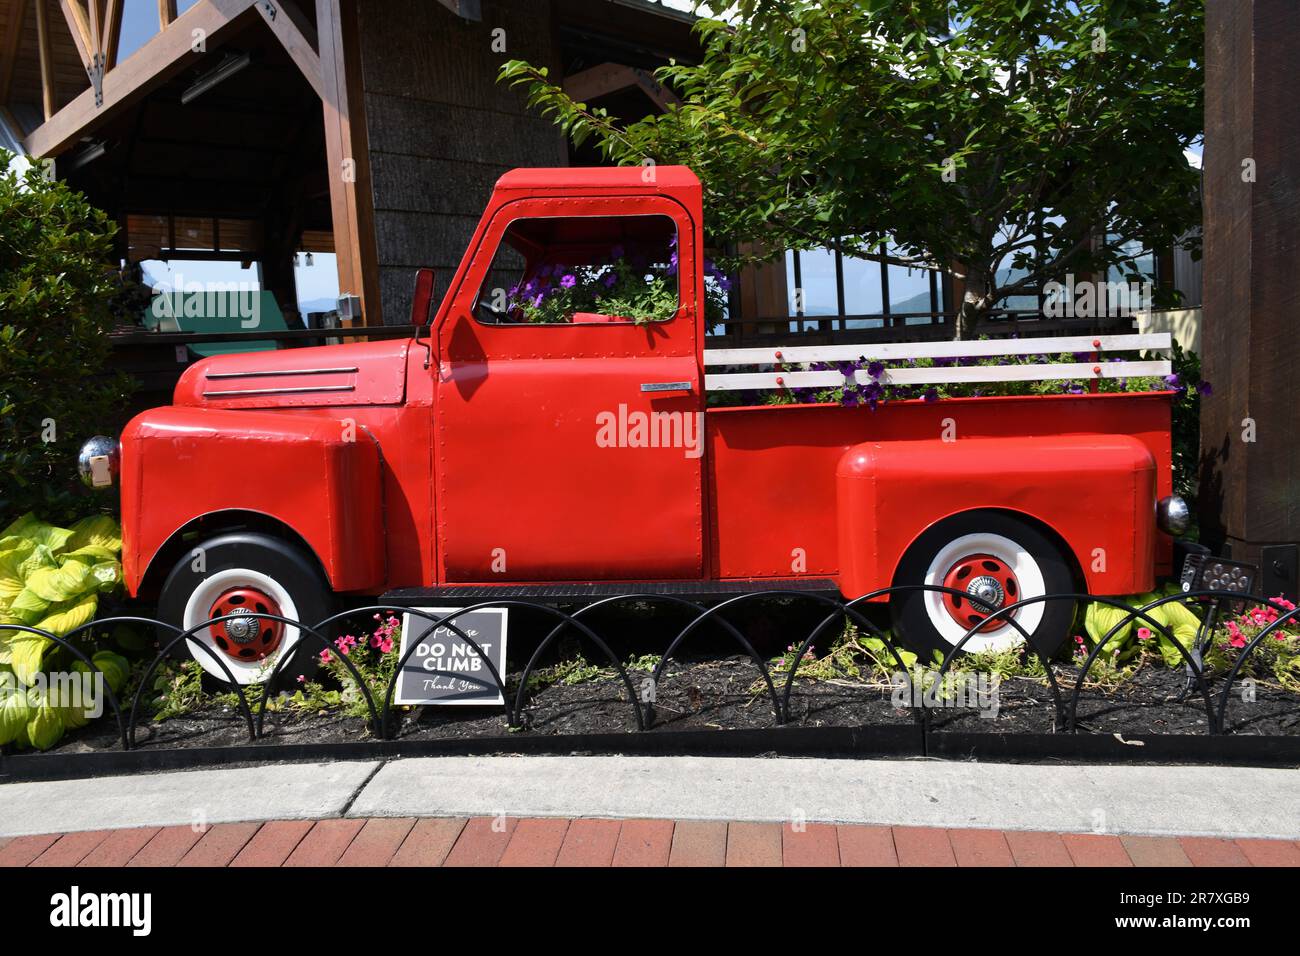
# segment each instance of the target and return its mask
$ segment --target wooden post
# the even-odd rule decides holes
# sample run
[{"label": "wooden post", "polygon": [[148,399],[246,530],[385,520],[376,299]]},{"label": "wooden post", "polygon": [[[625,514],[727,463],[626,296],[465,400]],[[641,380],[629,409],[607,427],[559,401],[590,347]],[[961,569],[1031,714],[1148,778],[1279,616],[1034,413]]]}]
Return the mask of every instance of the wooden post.
[{"label": "wooden post", "polygon": [[1209,0],[1206,12],[1206,143],[1204,173],[1204,275],[1203,374],[1215,391],[1203,400],[1201,428],[1201,475],[1199,505],[1204,540],[1212,547],[1225,546],[1232,557],[1262,565],[1264,593],[1296,595],[1295,543],[1300,542],[1300,414],[1295,382],[1300,362],[1300,338],[1296,334],[1296,318],[1300,313],[1300,288],[1295,281],[1300,228],[1300,101],[1292,89],[1296,49],[1300,48],[1300,21],[1293,0]]},{"label": "wooden post", "polygon": [[54,78],[50,28],[46,0],[35,0],[38,37],[39,59],[42,87],[43,116],[47,121],[53,116],[57,108]]},{"label": "wooden post", "polygon": [[362,102],[355,2],[351,0],[316,0],[316,21],[322,77],[322,96],[329,181],[340,295],[353,294],[361,298],[364,325],[382,325],[368,147]]}]

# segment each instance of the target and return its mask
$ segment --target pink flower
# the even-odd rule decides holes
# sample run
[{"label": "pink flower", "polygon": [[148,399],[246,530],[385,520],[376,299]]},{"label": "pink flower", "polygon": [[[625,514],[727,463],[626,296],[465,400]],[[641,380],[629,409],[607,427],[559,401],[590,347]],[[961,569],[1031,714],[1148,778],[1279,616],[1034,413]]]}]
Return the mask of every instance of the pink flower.
[{"label": "pink flower", "polygon": [[297,683],[302,684],[306,681],[305,675],[299,674],[296,679]]},{"label": "pink flower", "polygon": [[1225,626],[1230,636],[1229,645],[1234,648],[1241,648],[1246,646],[1247,641],[1245,636],[1240,630],[1236,623],[1230,622]]},{"label": "pink flower", "polygon": [[320,651],[320,659],[322,663],[329,663],[333,658],[330,651],[327,649]]},{"label": "pink flower", "polygon": [[378,647],[381,653],[387,654],[393,649],[393,642],[392,638],[385,638]]},{"label": "pink flower", "polygon": [[1150,629],[1145,627],[1139,627],[1136,633],[1138,641],[1144,641],[1148,640],[1152,637],[1152,633]]}]

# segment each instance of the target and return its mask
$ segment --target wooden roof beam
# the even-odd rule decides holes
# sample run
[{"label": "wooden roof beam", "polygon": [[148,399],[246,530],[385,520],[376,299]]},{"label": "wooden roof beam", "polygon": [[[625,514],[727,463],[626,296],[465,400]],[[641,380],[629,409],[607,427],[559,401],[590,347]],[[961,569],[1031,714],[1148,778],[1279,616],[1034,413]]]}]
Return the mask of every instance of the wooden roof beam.
[{"label": "wooden roof beam", "polygon": [[79,0],[60,0],[60,5],[73,40],[87,73],[91,70],[93,60],[97,47],[93,39],[87,12]]},{"label": "wooden roof beam", "polygon": [[104,22],[104,30],[101,39],[101,51],[105,57],[105,69],[112,69],[116,64],[124,9],[122,0],[107,0]]},{"label": "wooden roof beam", "polygon": [[598,65],[565,78],[563,88],[568,95],[579,102],[588,102],[594,99],[634,87],[641,89],[662,111],[667,111],[669,107],[680,103],[679,98],[647,71],[622,64],[610,62]]},{"label": "wooden roof beam", "polygon": [[[201,0],[174,21],[173,26],[152,37],[131,57],[103,76],[102,106],[96,106],[96,92],[93,88],[82,93],[25,138],[24,145],[29,154],[40,157],[57,155],[87,132],[91,126],[133,103],[174,76],[200,55],[192,49],[196,29],[210,45],[238,19],[252,8],[259,0]],[[60,0],[66,5],[76,0]]]},{"label": "wooden roof beam", "polygon": [[50,28],[46,0],[35,0],[36,8],[36,20],[38,36],[38,50],[42,92],[43,117],[48,121],[55,113],[57,105],[53,67],[53,57]]},{"label": "wooden roof beam", "polygon": [[316,31],[292,0],[264,0],[257,3],[257,9],[272,32],[312,87],[318,97],[324,99],[325,91]]}]

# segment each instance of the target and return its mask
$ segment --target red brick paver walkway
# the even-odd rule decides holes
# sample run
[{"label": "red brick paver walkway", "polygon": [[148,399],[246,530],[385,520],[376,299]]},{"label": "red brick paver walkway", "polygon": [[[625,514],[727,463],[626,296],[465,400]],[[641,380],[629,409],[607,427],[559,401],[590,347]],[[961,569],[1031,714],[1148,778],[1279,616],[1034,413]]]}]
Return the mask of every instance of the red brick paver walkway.
[{"label": "red brick paver walkway", "polygon": [[182,826],[0,838],[0,866],[560,866],[1300,866],[1300,841],[1123,836],[962,829],[658,820],[473,818],[379,819],[220,824],[203,829]]}]

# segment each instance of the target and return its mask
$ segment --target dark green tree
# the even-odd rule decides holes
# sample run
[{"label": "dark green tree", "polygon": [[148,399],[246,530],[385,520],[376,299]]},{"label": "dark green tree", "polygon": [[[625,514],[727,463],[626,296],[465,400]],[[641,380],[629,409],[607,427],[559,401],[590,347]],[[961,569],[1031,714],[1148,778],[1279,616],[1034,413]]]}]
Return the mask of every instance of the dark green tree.
[{"label": "dark green tree", "polygon": [[29,509],[54,522],[64,521],[87,509],[76,477],[76,457],[82,440],[111,424],[124,396],[124,380],[104,371],[109,352],[108,332],[112,324],[112,300],[120,291],[112,259],[115,223],[62,182],[46,177],[43,165],[5,173],[13,156],[0,148],[0,526]]},{"label": "dark green tree", "polygon": [[758,241],[767,249],[837,247],[849,255],[888,250],[905,261],[950,269],[965,286],[958,335],[968,337],[1001,301],[1070,275],[1097,275],[1113,264],[1131,272],[1137,248],[1171,248],[1199,222],[1198,176],[1183,154],[1201,133],[1203,108],[1203,0],[737,0],[727,21],[703,18],[696,26],[705,52],[699,65],[669,65],[658,76],[681,96],[681,106],[629,123],[570,98],[539,68],[518,60],[503,65],[501,79],[525,86],[531,104],[551,117],[576,144],[591,140],[609,160],[622,164],[681,163],[691,166],[705,183],[709,235],[718,243]]}]

